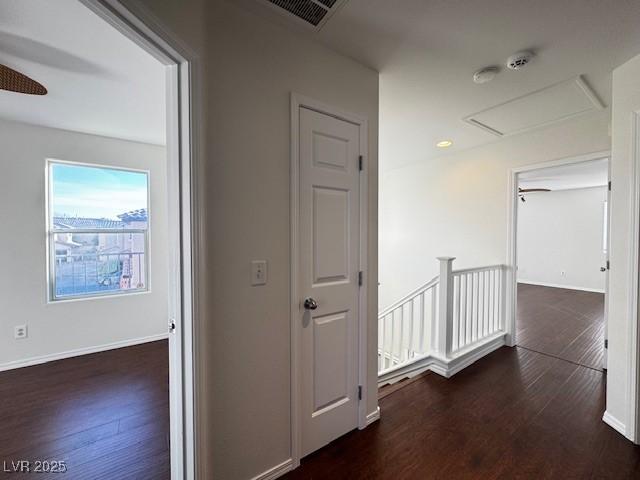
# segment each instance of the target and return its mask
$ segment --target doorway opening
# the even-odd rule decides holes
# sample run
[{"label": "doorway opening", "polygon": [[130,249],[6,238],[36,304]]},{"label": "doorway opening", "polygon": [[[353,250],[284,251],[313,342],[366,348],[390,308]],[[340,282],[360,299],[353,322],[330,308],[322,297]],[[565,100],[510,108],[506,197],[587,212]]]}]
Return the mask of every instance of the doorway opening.
[{"label": "doorway opening", "polygon": [[540,167],[522,169],[514,173],[515,261],[514,289],[515,297],[515,346],[595,370],[606,371],[606,318],[609,242],[609,160],[607,156],[596,155],[585,159],[570,160]]},{"label": "doorway opening", "polygon": [[192,215],[196,198],[194,141],[191,76],[193,54],[179,47],[150,19],[111,0],[70,0],[55,3],[10,1],[0,24],[4,36],[14,47],[4,60],[11,75],[28,77],[42,87],[32,91],[0,90],[3,144],[11,154],[2,157],[2,217],[11,219],[12,233],[0,240],[3,252],[11,252],[2,263],[15,262],[13,280],[0,292],[0,301],[10,314],[0,320],[4,333],[0,341],[0,386],[4,408],[0,414],[7,429],[0,439],[0,456],[11,471],[71,472],[84,478],[125,475],[154,478],[193,478],[195,470],[195,315],[194,269],[198,225]]}]

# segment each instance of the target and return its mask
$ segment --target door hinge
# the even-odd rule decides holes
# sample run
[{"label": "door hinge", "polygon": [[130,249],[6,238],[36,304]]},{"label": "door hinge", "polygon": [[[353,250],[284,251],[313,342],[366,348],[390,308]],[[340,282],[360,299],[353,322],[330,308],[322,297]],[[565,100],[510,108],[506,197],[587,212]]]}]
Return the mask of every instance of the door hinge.
[{"label": "door hinge", "polygon": [[609,270],[610,268],[610,262],[608,259],[606,262],[606,270]]},{"label": "door hinge", "polygon": [[361,154],[359,157],[359,161],[358,163],[359,167],[359,171],[363,171],[364,166],[363,165],[363,157]]},{"label": "door hinge", "polygon": [[363,390],[361,385],[359,385],[358,388],[358,400],[362,400],[362,390]]},{"label": "door hinge", "polygon": [[176,329],[176,325],[175,321],[171,320],[170,319],[168,327],[169,333],[173,333]]},{"label": "door hinge", "polygon": [[604,342],[604,348],[607,349],[608,349],[608,339],[605,339]]},{"label": "door hinge", "polygon": [[612,183],[610,180],[608,183],[608,190],[611,191],[612,189]]},{"label": "door hinge", "polygon": [[363,285],[363,271],[359,271],[358,274],[358,285],[361,286]]}]

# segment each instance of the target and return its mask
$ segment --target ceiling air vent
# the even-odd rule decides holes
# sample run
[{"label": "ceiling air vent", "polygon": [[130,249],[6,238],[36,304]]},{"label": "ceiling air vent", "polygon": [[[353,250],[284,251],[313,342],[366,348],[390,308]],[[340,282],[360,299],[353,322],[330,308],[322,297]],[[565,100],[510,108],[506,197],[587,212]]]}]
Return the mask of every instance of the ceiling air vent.
[{"label": "ceiling air vent", "polygon": [[319,30],[329,18],[345,0],[261,0],[261,3],[266,3],[278,8],[286,11],[285,15],[289,17],[294,16],[309,27]]}]

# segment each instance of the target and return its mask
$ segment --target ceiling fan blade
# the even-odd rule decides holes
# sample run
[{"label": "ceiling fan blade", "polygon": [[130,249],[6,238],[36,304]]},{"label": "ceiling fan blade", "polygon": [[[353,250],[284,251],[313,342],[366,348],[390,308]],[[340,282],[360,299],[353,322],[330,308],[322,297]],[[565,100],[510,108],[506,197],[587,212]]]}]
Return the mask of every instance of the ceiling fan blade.
[{"label": "ceiling fan blade", "polygon": [[41,84],[25,75],[10,68],[4,65],[0,64],[0,89],[26,94],[35,95],[47,95],[47,89]]},{"label": "ceiling fan blade", "polygon": [[548,192],[552,190],[545,188],[526,188],[524,189],[519,187],[518,192],[521,193],[540,192]]}]

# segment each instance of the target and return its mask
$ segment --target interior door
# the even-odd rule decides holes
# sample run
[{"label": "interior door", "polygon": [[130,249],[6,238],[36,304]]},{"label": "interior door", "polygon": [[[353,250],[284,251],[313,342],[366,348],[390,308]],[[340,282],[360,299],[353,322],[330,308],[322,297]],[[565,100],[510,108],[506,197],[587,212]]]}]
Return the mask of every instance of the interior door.
[{"label": "interior door", "polygon": [[299,148],[300,173],[299,184],[299,279],[301,333],[300,337],[301,367],[301,440],[302,456],[309,454],[338,437],[356,428],[358,424],[358,332],[359,310],[359,186],[360,127],[340,119],[300,107]]}]

